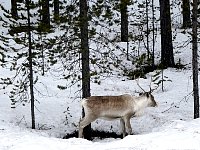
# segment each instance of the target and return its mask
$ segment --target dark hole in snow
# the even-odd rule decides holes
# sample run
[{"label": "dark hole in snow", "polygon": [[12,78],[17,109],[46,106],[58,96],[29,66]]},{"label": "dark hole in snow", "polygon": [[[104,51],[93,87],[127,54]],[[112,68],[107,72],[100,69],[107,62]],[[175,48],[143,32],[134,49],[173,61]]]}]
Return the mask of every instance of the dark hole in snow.
[{"label": "dark hole in snow", "polygon": [[[122,138],[122,135],[117,134],[114,132],[108,132],[95,130],[91,130],[91,136],[92,140],[95,138],[103,139],[108,138]],[[67,139],[71,138],[78,137],[78,131],[74,131],[73,133],[66,134],[63,138],[63,139]]]}]

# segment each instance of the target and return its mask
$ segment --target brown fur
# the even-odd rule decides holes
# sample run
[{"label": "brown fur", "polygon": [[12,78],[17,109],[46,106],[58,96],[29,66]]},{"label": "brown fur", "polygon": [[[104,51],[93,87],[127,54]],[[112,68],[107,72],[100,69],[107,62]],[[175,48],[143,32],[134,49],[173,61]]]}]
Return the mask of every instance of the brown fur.
[{"label": "brown fur", "polygon": [[[108,112],[110,111],[116,111],[124,109],[122,110],[126,111],[127,109],[127,105],[128,107],[130,102],[131,96],[129,95],[121,95],[119,96],[93,96],[88,98],[87,102],[84,107],[87,107],[88,110],[94,114],[101,114],[101,110],[103,109],[103,110],[107,111],[107,113],[109,114]],[[120,114],[119,117],[121,117]],[[123,98],[123,102],[122,100]]]}]

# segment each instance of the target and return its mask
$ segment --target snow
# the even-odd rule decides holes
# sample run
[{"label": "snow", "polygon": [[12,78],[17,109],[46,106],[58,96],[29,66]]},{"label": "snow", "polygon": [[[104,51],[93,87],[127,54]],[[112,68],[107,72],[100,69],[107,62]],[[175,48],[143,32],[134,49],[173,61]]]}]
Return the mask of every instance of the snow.
[{"label": "snow", "polygon": [[50,137],[39,132],[20,128],[10,124],[3,124],[5,123],[0,124],[0,139],[1,137],[0,146],[0,150],[22,150],[27,148],[31,150],[33,149],[42,150],[46,149],[51,150],[57,150],[57,149],[61,150],[68,149],[79,150],[86,149],[90,150],[94,149],[98,150],[119,149],[127,150],[132,149],[149,149],[155,150],[160,149],[164,150],[171,149],[200,149],[200,143],[199,141],[200,137],[200,118],[192,121],[187,122],[183,121],[175,121],[167,127],[161,127],[160,131],[142,135],[132,135],[128,136],[121,140],[119,139],[112,139],[96,142],[88,141],[84,139],[75,138],[67,139],[61,139]]},{"label": "snow", "polygon": [[[124,139],[118,139],[110,138],[102,139],[96,138],[92,141],[75,137],[68,139],[62,139],[67,134],[78,130],[78,123],[81,117],[81,112],[80,99],[81,95],[80,88],[76,85],[64,90],[57,89],[57,85],[61,85],[66,84],[66,81],[62,80],[57,76],[58,72],[52,70],[44,76],[39,76],[38,82],[35,86],[35,96],[38,101],[36,103],[36,130],[31,129],[31,117],[29,103],[18,104],[15,109],[11,109],[11,102],[9,98],[9,93],[12,87],[0,90],[0,150],[65,150],[69,149],[78,150],[86,149],[105,150],[139,150],[143,149],[152,150],[187,149],[191,149],[195,150],[200,149],[200,119],[193,119],[193,97],[192,92],[191,45],[187,40],[191,38],[189,34],[183,34],[181,29],[173,29],[174,34],[177,34],[173,41],[176,62],[180,59],[182,64],[186,64],[186,69],[175,69],[169,68],[164,71],[164,75],[168,77],[172,82],[164,82],[164,91],[163,93],[160,86],[153,94],[158,103],[158,107],[146,109],[143,116],[131,119],[131,125],[133,129],[133,135],[126,136]],[[110,76],[106,76],[101,79],[101,85],[91,82],[91,95],[118,95],[128,93],[136,96],[141,91],[134,80],[128,80],[124,77],[115,75]],[[91,124],[94,130],[107,131],[111,131],[120,134],[120,126],[118,120],[112,121],[97,120]],[[148,91],[151,77],[155,72],[147,74],[147,79],[140,79],[139,81],[141,86]],[[8,68],[0,68],[0,77],[5,77],[13,75]],[[159,59],[160,53],[160,35],[157,35],[156,48],[156,54]],[[0,0],[5,6],[10,7],[10,3],[6,3],[5,0]],[[127,48],[123,43],[117,43],[122,47]],[[132,66],[132,62],[126,62],[128,66]],[[131,46],[139,47],[137,43]],[[184,42],[186,47],[180,47]],[[95,49],[95,44],[90,45]],[[156,63],[160,60],[156,58]]]},{"label": "snow", "polygon": [[[10,109],[10,103],[6,95],[1,92],[0,115],[0,150],[12,150],[35,149],[42,150],[46,149],[50,150],[75,149],[73,150],[86,149],[99,149],[103,150],[114,149],[146,149],[150,150],[161,149],[200,149],[200,119],[193,120],[193,101],[191,93],[192,85],[191,70],[178,70],[169,68],[163,72],[173,81],[164,83],[164,92],[162,92],[160,88],[153,93],[159,105],[157,108],[148,108],[143,116],[136,118],[132,118],[131,123],[133,130],[133,134],[121,139],[108,138],[103,140],[96,138],[92,141],[77,138],[61,139],[64,135],[78,129],[78,122],[81,115],[81,110],[79,100],[73,100],[69,97],[65,98],[65,94],[58,90],[56,92],[56,99],[55,99],[53,86],[49,85],[50,93],[53,97],[43,98],[37,106],[39,111],[36,111],[36,121],[38,125],[36,130],[30,129],[30,119],[29,107],[18,107],[14,109]],[[134,94],[133,91],[138,91],[140,90],[136,84],[136,82],[132,80],[121,81],[120,78],[107,78],[99,85],[92,83],[92,94],[101,95],[118,95],[122,93],[127,93]],[[119,121],[108,121],[98,120],[92,124],[93,129],[108,131],[110,130],[119,133]],[[140,79],[139,81],[142,87],[148,90],[151,72],[147,77],[147,79]],[[62,112],[66,110],[67,105],[69,108],[69,112],[73,117],[68,117],[68,124],[64,124],[65,116]],[[55,82],[48,78],[43,77],[43,82]]]}]

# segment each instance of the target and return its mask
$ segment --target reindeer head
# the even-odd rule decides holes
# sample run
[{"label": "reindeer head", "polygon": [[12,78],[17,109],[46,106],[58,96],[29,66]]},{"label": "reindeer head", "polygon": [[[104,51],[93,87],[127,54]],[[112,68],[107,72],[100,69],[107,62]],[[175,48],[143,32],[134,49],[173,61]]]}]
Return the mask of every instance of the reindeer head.
[{"label": "reindeer head", "polygon": [[153,95],[149,92],[143,92],[145,93],[140,93],[139,96],[144,97],[146,97],[148,102],[148,107],[157,107],[157,102],[155,100]]},{"label": "reindeer head", "polygon": [[155,100],[153,94],[152,96],[152,92],[156,90],[158,87],[157,85],[157,87],[153,89],[151,87],[152,79],[151,77],[151,81],[149,86],[150,88],[148,92],[145,91],[139,84],[139,80],[140,79],[136,80],[138,86],[143,92],[144,93],[139,93],[139,96],[143,96],[147,98],[148,102],[148,107],[157,107],[157,104]]}]

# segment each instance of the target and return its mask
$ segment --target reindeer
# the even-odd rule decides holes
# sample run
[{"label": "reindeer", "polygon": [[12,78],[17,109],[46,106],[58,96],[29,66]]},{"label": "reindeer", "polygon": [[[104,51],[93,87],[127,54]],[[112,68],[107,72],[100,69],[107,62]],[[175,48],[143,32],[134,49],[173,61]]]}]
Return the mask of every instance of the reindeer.
[{"label": "reindeer", "polygon": [[107,120],[120,119],[120,122],[122,130],[123,137],[125,137],[127,132],[129,136],[132,132],[131,123],[130,125],[130,120],[132,117],[136,117],[142,114],[142,113],[146,107],[156,107],[157,105],[153,95],[151,94],[152,92],[151,87],[149,92],[146,92],[142,89],[138,82],[137,83],[138,85],[144,92],[138,96],[134,96],[127,94],[120,95],[118,96],[93,96],[83,99],[81,103],[82,107],[84,108],[85,114],[84,118],[80,121],[79,126],[79,138],[83,138],[83,129],[92,122],[99,118],[105,119]]}]

